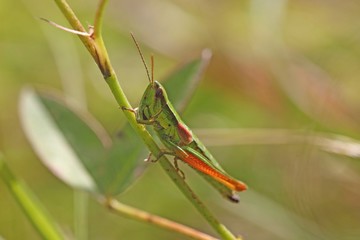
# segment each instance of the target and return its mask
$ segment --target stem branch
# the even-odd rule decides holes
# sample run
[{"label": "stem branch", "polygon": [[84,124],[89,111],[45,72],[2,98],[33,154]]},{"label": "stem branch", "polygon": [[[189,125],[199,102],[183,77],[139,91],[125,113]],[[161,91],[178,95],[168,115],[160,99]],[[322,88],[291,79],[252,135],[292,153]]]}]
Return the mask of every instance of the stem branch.
[{"label": "stem branch", "polygon": [[215,240],[218,239],[186,226],[164,218],[137,209],[123,204],[114,199],[110,198],[105,200],[104,204],[110,209],[116,213],[136,220],[140,220],[160,227],[178,232],[198,240]]}]

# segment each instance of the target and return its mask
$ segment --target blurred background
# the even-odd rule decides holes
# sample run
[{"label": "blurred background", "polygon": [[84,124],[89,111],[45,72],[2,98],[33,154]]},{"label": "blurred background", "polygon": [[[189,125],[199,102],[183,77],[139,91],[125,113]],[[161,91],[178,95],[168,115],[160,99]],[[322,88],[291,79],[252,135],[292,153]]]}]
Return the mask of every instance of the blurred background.
[{"label": "blurred background", "polygon": [[[213,58],[200,86],[182,118],[194,130],[231,175],[248,183],[250,190],[241,194],[241,202],[236,205],[225,200],[187,167],[182,165],[188,182],[216,215],[231,230],[247,239],[360,239],[360,153],[358,140],[360,136],[359,120],[360,86],[360,2],[355,0],[272,0],[235,1],[174,0],[126,1],[109,1],[104,22],[104,39],[121,85],[133,106],[137,105],[147,84],[146,75],[139,56],[129,34],[134,32],[147,58],[152,52],[155,57],[155,77],[162,79],[180,64],[199,56],[204,47],[213,50]],[[0,148],[16,175],[28,184],[65,232],[73,233],[75,220],[74,191],[52,175],[40,162],[27,141],[21,128],[18,113],[18,95],[24,86],[56,90],[73,99],[97,118],[111,135],[115,135],[126,122],[95,64],[76,36],[57,29],[39,20],[41,16],[68,27],[66,21],[53,1],[0,1]],[[131,189],[119,196],[119,200],[130,205],[180,222],[214,235],[213,231],[180,192],[157,164],[152,164],[146,173]],[[88,239],[187,239],[181,235],[114,215],[90,197],[88,208]],[[0,182],[0,239],[40,239],[2,182]],[[85,25],[92,24],[98,1],[68,1]]]}]

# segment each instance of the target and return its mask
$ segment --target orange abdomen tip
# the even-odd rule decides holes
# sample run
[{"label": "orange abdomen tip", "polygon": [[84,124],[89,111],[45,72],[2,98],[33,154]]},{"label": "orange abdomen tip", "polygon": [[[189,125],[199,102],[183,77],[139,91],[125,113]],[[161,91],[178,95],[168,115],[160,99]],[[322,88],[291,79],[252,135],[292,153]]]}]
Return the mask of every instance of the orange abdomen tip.
[{"label": "orange abdomen tip", "polygon": [[189,155],[180,159],[182,160],[195,169],[208,175],[220,182],[229,188],[235,191],[243,191],[248,189],[246,188],[248,188],[246,184],[240,181],[223,174],[219,171],[208,165],[198,158],[198,157],[187,151],[185,152]]}]

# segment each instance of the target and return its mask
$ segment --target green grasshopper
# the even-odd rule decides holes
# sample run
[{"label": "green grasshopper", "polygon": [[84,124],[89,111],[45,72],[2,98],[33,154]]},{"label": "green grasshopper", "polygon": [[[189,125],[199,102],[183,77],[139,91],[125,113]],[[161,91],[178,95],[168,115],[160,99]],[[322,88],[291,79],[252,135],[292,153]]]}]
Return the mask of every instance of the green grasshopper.
[{"label": "green grasshopper", "polygon": [[138,108],[134,111],[136,115],[136,119],[138,123],[152,126],[154,130],[163,144],[168,149],[163,154],[173,155],[175,168],[182,173],[177,164],[178,159],[182,160],[197,171],[225,197],[234,202],[239,202],[239,198],[234,191],[243,191],[247,189],[246,185],[240,181],[236,180],[224,171],[219,164],[206,148],[184,123],[181,119],[168,99],[166,91],[160,83],[154,80],[153,75],[154,64],[153,57],[151,57],[152,76],[151,78],[147,66],[142,54],[139,46],[133,35],[132,37],[137,47],[146,70],[150,82],[143,95]]}]

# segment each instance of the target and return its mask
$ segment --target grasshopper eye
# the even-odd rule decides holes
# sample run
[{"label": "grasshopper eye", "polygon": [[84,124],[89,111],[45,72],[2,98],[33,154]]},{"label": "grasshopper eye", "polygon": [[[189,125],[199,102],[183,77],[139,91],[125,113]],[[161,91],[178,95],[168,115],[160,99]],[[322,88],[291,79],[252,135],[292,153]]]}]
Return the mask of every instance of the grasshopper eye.
[{"label": "grasshopper eye", "polygon": [[155,96],[157,98],[162,98],[163,96],[163,89],[160,87],[156,89]]},{"label": "grasshopper eye", "polygon": [[148,120],[147,116],[146,115],[144,111],[142,114],[143,121],[144,120]]},{"label": "grasshopper eye", "polygon": [[150,113],[149,108],[149,107],[147,104],[144,109],[142,109],[144,110],[140,112],[143,120],[149,120],[148,115],[149,117],[149,111]]}]

